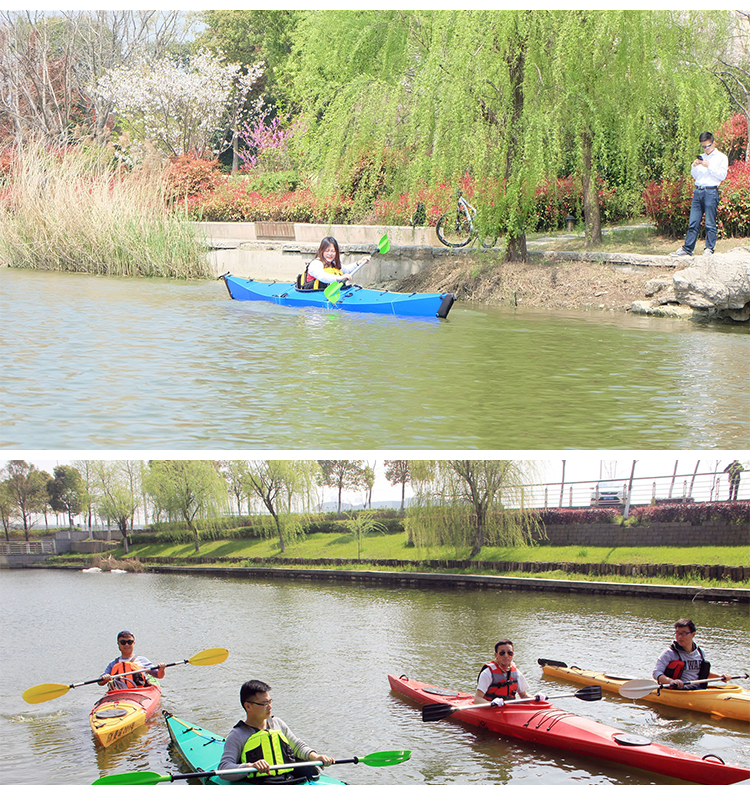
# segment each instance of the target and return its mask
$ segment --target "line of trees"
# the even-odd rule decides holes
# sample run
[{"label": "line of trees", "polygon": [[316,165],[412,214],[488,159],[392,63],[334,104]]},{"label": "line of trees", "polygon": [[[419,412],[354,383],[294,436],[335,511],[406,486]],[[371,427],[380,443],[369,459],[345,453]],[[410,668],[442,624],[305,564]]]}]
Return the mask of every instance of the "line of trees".
[{"label": "line of trees", "polygon": [[[56,466],[53,476],[22,460],[10,460],[0,473],[0,511],[7,540],[13,528],[22,527],[27,541],[34,526],[42,520],[47,529],[51,512],[64,513],[70,529],[79,515],[90,530],[96,518],[117,529],[126,551],[138,510],[143,511],[145,523],[171,523],[191,531],[196,553],[200,548],[200,529],[236,509],[237,517],[260,510],[270,515],[281,553],[289,541],[305,532],[305,513],[318,507],[318,489],[331,488],[337,491],[339,514],[343,489],[358,489],[366,492],[369,504],[375,480],[375,468],[361,460],[230,460],[77,461],[71,466]],[[394,460],[385,462],[386,477],[393,485],[402,487],[402,512],[404,487],[411,482],[417,493],[404,522],[411,541],[420,544],[470,545],[474,557],[484,545],[528,542],[539,533],[538,519],[524,508],[523,486],[530,477],[527,465],[510,461],[416,461]],[[357,537],[360,549],[362,536],[380,527],[369,510],[364,509],[344,523]]]},{"label": "line of trees", "polygon": [[600,189],[602,180],[624,193],[634,209],[647,180],[684,175],[700,130],[715,129],[737,111],[750,123],[750,13],[746,11],[528,10],[364,10],[351,11],[253,10],[182,12],[124,11],[0,12],[0,137],[19,145],[39,135],[57,144],[79,144],[83,134],[101,143],[118,141],[120,161],[135,161],[139,145],[159,145],[166,156],[197,152],[208,157],[228,155],[236,170],[240,144],[263,144],[258,139],[284,139],[286,165],[322,193],[346,193],[365,211],[377,196],[415,193],[424,185],[474,183],[480,190],[480,222],[506,236],[508,258],[524,258],[534,191],[546,178],[578,174],[583,182],[585,227],[588,244],[601,243]]}]

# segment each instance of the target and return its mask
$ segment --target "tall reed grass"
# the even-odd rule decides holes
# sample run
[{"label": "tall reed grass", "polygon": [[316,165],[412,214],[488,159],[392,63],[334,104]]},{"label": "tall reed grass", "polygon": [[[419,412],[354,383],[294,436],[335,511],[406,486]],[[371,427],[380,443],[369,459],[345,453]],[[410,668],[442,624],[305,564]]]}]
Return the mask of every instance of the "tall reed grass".
[{"label": "tall reed grass", "polygon": [[151,276],[189,278],[212,276],[204,246],[187,217],[171,210],[167,202],[163,168],[156,159],[150,159],[132,171],[120,171],[113,167],[111,150],[81,145],[64,149],[31,142],[20,152],[12,156],[4,188],[0,193],[0,263],[14,267],[125,276]]}]

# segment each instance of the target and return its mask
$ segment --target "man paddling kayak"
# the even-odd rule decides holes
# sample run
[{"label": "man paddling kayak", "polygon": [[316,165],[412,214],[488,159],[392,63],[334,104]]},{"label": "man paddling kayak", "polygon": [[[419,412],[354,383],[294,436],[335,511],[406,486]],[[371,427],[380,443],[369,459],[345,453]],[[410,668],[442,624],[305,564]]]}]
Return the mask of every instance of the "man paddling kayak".
[{"label": "man paddling kayak", "polygon": [[253,778],[262,776],[265,782],[283,782],[287,774],[294,772],[294,779],[298,781],[300,777],[317,773],[314,766],[299,769],[279,770],[268,780],[270,765],[307,760],[327,765],[335,762],[333,758],[319,753],[295,736],[284,721],[272,715],[272,700],[269,695],[271,687],[261,680],[250,680],[243,684],[240,691],[240,702],[246,713],[245,720],[240,720],[227,735],[223,754],[217,769],[234,769],[244,765],[257,769],[258,773],[246,775],[242,773],[228,774],[221,778],[229,780],[241,780],[247,777]]},{"label": "man paddling kayak", "polygon": [[657,682],[671,688],[684,689],[695,689],[706,688],[705,684],[691,686],[690,682],[712,678],[720,678],[727,682],[731,677],[727,675],[719,675],[711,671],[710,663],[706,660],[702,649],[695,644],[693,639],[696,633],[696,626],[690,618],[681,618],[674,624],[675,632],[675,641],[660,656],[652,675]]},{"label": "man paddling kayak", "polygon": [[[134,648],[135,638],[132,632],[123,629],[117,636],[117,641],[120,652],[120,656],[108,664],[98,683],[102,685],[108,684],[110,689],[125,689],[143,686],[149,683],[149,676],[153,676],[159,679],[164,678],[166,663],[159,663],[156,667],[146,657],[134,655]],[[131,673],[134,671],[147,671],[138,673]]]},{"label": "man paddling kayak", "polygon": [[[502,706],[507,701],[511,701],[517,696],[524,698],[528,698],[528,684],[523,674],[516,667],[513,661],[514,649],[512,641],[506,639],[502,639],[495,644],[495,655],[494,660],[483,665],[477,680],[477,688],[474,699],[474,704],[485,704],[490,703],[494,706]],[[538,701],[546,700],[546,695],[539,693],[534,696]]]}]

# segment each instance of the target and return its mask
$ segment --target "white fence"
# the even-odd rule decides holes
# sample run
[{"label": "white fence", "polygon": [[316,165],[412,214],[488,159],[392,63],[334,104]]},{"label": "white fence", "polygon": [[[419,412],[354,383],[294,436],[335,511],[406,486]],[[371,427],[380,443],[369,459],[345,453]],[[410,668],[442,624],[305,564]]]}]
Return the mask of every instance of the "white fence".
[{"label": "white fence", "polygon": [[56,554],[56,545],[54,540],[33,540],[35,541],[8,542],[6,541],[0,542],[0,555],[47,554]]},{"label": "white fence", "polygon": [[[656,476],[565,482],[540,484],[525,486],[529,497],[526,502],[527,506],[542,508],[605,506],[644,505],[674,503],[713,502],[729,500],[730,486],[728,475],[718,472],[697,473]],[[737,500],[750,500],[750,469],[741,473],[737,494]]]}]

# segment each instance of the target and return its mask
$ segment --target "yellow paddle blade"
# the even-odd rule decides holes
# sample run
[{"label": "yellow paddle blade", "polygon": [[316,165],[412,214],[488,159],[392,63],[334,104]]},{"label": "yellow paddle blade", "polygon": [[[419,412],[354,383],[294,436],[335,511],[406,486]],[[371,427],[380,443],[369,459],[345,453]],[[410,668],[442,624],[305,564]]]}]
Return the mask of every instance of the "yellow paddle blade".
[{"label": "yellow paddle blade", "polygon": [[36,685],[26,690],[22,696],[25,701],[30,704],[36,704],[51,700],[62,696],[68,692],[70,688],[69,685],[50,683]]},{"label": "yellow paddle blade", "polygon": [[206,649],[189,658],[188,662],[193,665],[200,666],[204,666],[222,663],[227,659],[229,653],[227,649],[223,648],[209,648],[211,649]]}]

